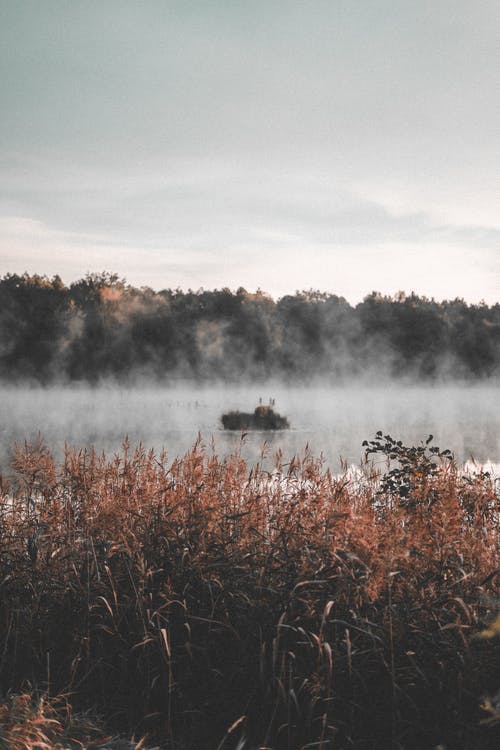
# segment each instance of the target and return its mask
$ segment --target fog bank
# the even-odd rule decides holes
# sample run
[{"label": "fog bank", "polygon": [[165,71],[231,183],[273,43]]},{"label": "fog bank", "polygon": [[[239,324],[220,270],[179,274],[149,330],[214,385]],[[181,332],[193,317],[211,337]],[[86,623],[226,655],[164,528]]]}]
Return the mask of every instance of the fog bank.
[{"label": "fog bank", "polygon": [[264,404],[272,397],[276,400],[276,410],[289,418],[291,427],[289,431],[249,433],[244,439],[243,454],[253,461],[259,457],[263,448],[271,455],[280,448],[286,458],[304,451],[307,445],[316,456],[322,454],[332,469],[338,470],[341,458],[350,463],[358,463],[363,455],[362,442],[380,429],[409,444],[417,444],[432,432],[435,444],[452,450],[460,462],[472,457],[481,462],[500,462],[500,401],[495,386],[425,385],[405,386],[388,381],[377,385],[294,387],[271,381],[260,385],[245,383],[238,385],[157,387],[152,385],[139,387],[121,387],[111,382],[100,386],[32,387],[3,386],[0,391],[0,466],[5,471],[12,445],[17,441],[35,440],[39,432],[51,449],[61,456],[65,444],[109,451],[117,451],[126,435],[133,444],[141,441],[146,448],[165,449],[171,459],[191,448],[199,433],[207,444],[213,443],[219,453],[226,454],[242,446],[241,434],[223,431],[220,419],[223,412],[233,409],[252,411],[262,397]]}]

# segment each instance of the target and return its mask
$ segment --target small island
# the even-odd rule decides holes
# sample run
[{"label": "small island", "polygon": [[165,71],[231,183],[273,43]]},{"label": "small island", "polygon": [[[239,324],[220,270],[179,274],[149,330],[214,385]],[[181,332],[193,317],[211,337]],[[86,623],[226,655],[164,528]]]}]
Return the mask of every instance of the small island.
[{"label": "small island", "polygon": [[237,411],[231,411],[222,415],[221,419],[224,429],[231,430],[281,430],[290,428],[288,419],[275,412],[273,408],[275,404],[274,399],[271,399],[268,406],[260,404],[256,407],[253,413],[248,413]]}]

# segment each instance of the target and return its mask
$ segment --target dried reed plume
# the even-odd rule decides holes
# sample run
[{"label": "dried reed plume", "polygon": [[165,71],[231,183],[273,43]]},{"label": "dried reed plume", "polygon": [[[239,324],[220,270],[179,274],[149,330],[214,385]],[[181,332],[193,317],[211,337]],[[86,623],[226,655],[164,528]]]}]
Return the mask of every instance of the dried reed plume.
[{"label": "dried reed plume", "polygon": [[[498,637],[480,637],[495,622],[498,570],[498,498],[493,480],[482,471],[464,476],[450,460],[431,470],[417,463],[404,492],[388,473],[383,478],[368,465],[336,478],[309,454],[283,465],[277,455],[275,471],[247,465],[239,453],[223,460],[198,442],[188,454],[172,462],[125,443],[121,454],[109,458],[91,451],[68,450],[59,466],[42,443],[16,448],[11,477],[3,479],[0,509],[0,690],[5,702],[0,711],[0,748],[63,747],[64,720],[51,713],[51,696],[66,695],[76,716],[93,708],[112,729],[170,749],[369,749],[444,747],[468,750],[494,747],[494,722],[487,712],[497,688]],[[12,744],[12,700],[37,722],[45,740]],[[61,723],[55,741],[42,717]],[[44,712],[27,691],[47,702]]]}]

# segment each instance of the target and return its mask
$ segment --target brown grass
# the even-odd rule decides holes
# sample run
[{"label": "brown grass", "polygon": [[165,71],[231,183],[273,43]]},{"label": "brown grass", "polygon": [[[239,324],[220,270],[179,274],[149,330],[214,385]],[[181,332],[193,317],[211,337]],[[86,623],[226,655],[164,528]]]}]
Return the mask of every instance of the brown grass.
[{"label": "brown grass", "polygon": [[[40,703],[24,694],[43,695],[41,701],[64,692],[76,713],[93,709],[115,730],[162,743],[166,748],[272,749],[321,748],[494,748],[494,724],[490,709],[497,686],[498,638],[494,629],[498,576],[498,499],[492,479],[483,473],[465,476],[449,461],[433,474],[412,477],[411,502],[400,503],[391,491],[380,492],[380,477],[366,465],[363,475],[335,477],[310,455],[265,472],[260,464],[249,468],[239,454],[223,460],[198,443],[187,455],[170,463],[139,447],[109,458],[91,451],[68,450],[60,466],[42,444],[16,449],[12,477],[3,480],[0,510],[0,694],[22,693],[14,699],[38,716]],[[0,747],[33,748],[42,744],[5,744],[13,696],[0,708]],[[50,737],[45,747],[60,747]]]}]

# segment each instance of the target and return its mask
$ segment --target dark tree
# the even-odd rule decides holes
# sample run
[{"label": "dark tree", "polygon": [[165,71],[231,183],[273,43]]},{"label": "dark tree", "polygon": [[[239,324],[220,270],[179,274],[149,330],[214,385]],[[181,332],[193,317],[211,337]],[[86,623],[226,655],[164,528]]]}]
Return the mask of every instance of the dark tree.
[{"label": "dark tree", "polygon": [[240,287],[235,293],[226,288],[212,291],[135,289],[117,275],[104,272],[90,275],[66,287],[59,278],[9,274],[0,279],[0,375],[4,380],[25,379],[46,382],[56,379],[95,381],[107,377],[125,380],[141,375],[157,378],[177,377],[230,379],[279,377],[290,380],[316,377],[347,378],[382,371],[389,376],[428,379],[439,377],[483,378],[498,375],[500,364],[500,305],[468,305],[461,299],[441,302],[401,292],[392,297],[373,292],[354,308],[342,297],[314,290],[298,292],[275,301],[261,290],[251,293]]}]

